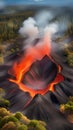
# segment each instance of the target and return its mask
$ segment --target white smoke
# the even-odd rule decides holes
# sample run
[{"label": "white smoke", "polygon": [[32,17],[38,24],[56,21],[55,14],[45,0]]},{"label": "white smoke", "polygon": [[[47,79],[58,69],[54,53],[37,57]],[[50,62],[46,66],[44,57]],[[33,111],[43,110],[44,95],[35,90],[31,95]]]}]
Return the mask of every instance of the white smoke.
[{"label": "white smoke", "polygon": [[20,28],[19,32],[24,38],[25,36],[29,38],[33,36],[34,37],[39,33],[38,29],[36,25],[36,20],[35,22],[34,18],[30,18],[32,17],[29,18],[23,22],[23,26]]},{"label": "white smoke", "polygon": [[55,34],[57,32],[58,28],[57,24],[55,23],[51,23],[53,24],[49,24],[49,25],[45,27],[44,32],[48,34],[49,37],[49,34],[51,38],[52,34]]},{"label": "white smoke", "polygon": [[[50,40],[52,36],[52,35],[57,32],[58,29],[57,24],[58,23],[51,23],[50,25],[49,21],[53,18],[53,14],[51,12],[43,11],[39,13],[34,17],[35,18],[30,17],[26,20],[23,22],[23,26],[19,29],[19,33],[24,37],[26,37],[26,38],[25,42],[27,47],[33,45],[33,44],[35,41],[35,40],[39,38],[39,39],[43,39],[46,34]],[[43,42],[39,42],[42,43],[43,45]]]},{"label": "white smoke", "polygon": [[48,25],[50,20],[53,18],[53,12],[51,11],[44,10],[39,12],[38,12],[35,17],[35,18],[37,22],[38,26],[42,28],[43,26],[43,28],[47,25]]}]

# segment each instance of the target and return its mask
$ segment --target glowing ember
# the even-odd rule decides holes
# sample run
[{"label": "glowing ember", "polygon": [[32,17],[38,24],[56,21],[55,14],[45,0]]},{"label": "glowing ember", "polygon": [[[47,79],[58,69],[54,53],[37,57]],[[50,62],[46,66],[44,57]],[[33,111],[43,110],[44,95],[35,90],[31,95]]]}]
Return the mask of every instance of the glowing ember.
[{"label": "glowing ember", "polygon": [[23,74],[24,76],[28,70],[29,71],[30,68],[33,63],[37,60],[38,60],[40,61],[46,54],[54,64],[54,61],[50,55],[51,48],[50,41],[46,36],[43,40],[43,42],[44,44],[41,43],[40,45],[37,45],[33,47],[29,47],[29,49],[27,49],[25,55],[23,55],[23,56],[20,60],[20,61],[15,62],[13,66],[9,71],[9,73],[15,77],[15,79],[9,79],[9,81],[16,83],[22,91],[30,93],[31,96],[33,97],[38,94],[39,94],[43,95],[49,91],[55,92],[54,91],[54,86],[65,79],[64,78],[61,74],[60,75],[61,69],[60,65],[58,65],[55,63],[57,66],[58,71],[56,76],[54,80],[55,81],[53,81],[46,86],[46,88],[38,89],[35,90],[34,88],[30,88],[30,87],[22,83]]}]

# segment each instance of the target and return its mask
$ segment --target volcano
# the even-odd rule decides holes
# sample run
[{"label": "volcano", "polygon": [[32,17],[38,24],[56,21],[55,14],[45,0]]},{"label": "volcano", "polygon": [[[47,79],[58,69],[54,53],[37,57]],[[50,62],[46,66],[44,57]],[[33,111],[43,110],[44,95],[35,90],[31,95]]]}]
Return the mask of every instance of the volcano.
[{"label": "volcano", "polygon": [[53,93],[54,89],[55,84],[56,84],[64,80],[64,78],[60,73],[61,69],[59,68],[61,68],[58,64],[58,66],[54,63],[52,62],[48,56],[45,56],[41,61],[37,61],[31,65],[30,69],[25,74],[23,73],[22,75],[22,69],[19,71],[21,71],[19,76],[18,79],[8,79],[12,82],[14,82],[18,84],[20,89],[24,91],[25,92],[29,92],[31,96],[32,97],[33,97],[38,94],[44,95],[47,91],[52,91]]},{"label": "volcano", "polygon": [[[70,44],[70,40],[69,42],[66,36],[62,41],[58,39],[60,35],[61,39],[63,38],[62,32],[62,28],[64,32],[64,22],[66,26],[69,17],[69,15],[67,19],[67,11],[66,10],[63,15],[63,8],[59,9],[61,10],[55,12],[55,8],[54,11],[54,15],[56,14],[50,22],[47,15],[47,19],[48,26],[45,27],[49,27],[51,28],[46,28],[43,26],[45,21],[40,17],[42,24],[37,19],[36,24],[33,24],[36,22],[32,22],[32,20],[33,19],[29,18],[23,22],[28,24],[27,25],[27,30],[24,25],[22,25],[23,29],[23,32],[25,32],[31,35],[31,38],[26,35],[26,38],[21,39],[16,42],[16,46],[14,41],[13,47],[10,44],[9,50],[10,52],[10,48],[17,48],[16,47],[19,41],[19,52],[18,50],[13,53],[7,57],[5,57],[5,65],[1,66],[0,67],[0,87],[4,88],[6,92],[6,94],[5,98],[9,100],[11,104],[10,108],[9,108],[11,112],[15,112],[20,111],[29,118],[32,119],[36,119],[45,121],[47,124],[47,130],[73,130],[73,126],[59,110],[59,105],[67,102],[69,96],[73,96],[73,67],[70,67],[67,61],[67,56],[65,52],[64,47],[65,43]],[[54,35],[54,32],[52,36],[53,29],[56,32],[55,28],[56,29],[51,22],[54,23],[59,23],[59,32]],[[34,29],[35,30],[37,26],[39,31],[39,36],[35,37],[33,30]],[[34,25],[29,28],[30,22],[27,21],[31,21],[32,25]],[[41,27],[41,29],[38,25],[38,21],[40,23]],[[63,21],[63,16],[66,16],[66,19],[65,17]],[[72,15],[71,16],[71,22],[72,20]],[[49,15],[49,11],[48,9],[48,13]],[[56,41],[57,39],[57,43],[55,43]],[[42,35],[40,35],[41,32]],[[65,6],[64,9],[65,10]]]},{"label": "volcano", "polygon": [[[32,97],[33,97],[38,94],[39,94],[43,95],[49,91],[55,92],[54,91],[54,86],[60,82],[64,80],[64,78],[61,74],[61,70],[62,70],[61,66],[55,62],[53,58],[51,56],[51,49],[50,40],[49,42],[48,37],[45,36],[44,40],[43,38],[43,42],[42,44],[30,47],[26,50],[26,53],[18,60],[20,61],[16,61],[13,65],[11,69],[9,70],[9,74],[13,76],[14,76],[15,79],[11,79],[10,77],[9,81],[16,83],[21,90],[25,92],[28,92],[31,96]],[[23,80],[24,78],[24,82]]]}]

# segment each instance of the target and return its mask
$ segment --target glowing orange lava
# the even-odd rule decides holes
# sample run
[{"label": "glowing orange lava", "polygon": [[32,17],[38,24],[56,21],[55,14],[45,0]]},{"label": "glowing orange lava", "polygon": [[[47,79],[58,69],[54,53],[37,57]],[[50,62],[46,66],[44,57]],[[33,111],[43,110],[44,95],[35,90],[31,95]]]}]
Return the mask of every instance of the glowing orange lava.
[{"label": "glowing orange lava", "polygon": [[49,91],[55,92],[54,91],[54,86],[65,79],[64,78],[61,74],[60,75],[61,69],[60,65],[57,65],[56,63],[58,70],[58,72],[54,80],[54,81],[49,84],[48,85],[47,87],[41,90],[35,90],[27,86],[21,82],[23,75],[28,71],[29,71],[30,68],[32,64],[33,63],[37,60],[40,60],[46,55],[50,58],[53,63],[54,61],[50,55],[51,48],[50,41],[47,37],[47,36],[43,39],[43,43],[45,44],[40,43],[42,44],[38,45],[37,45],[33,47],[29,47],[26,51],[25,55],[23,55],[23,56],[20,60],[20,61],[15,62],[13,66],[9,71],[9,73],[15,77],[17,79],[9,79],[9,81],[16,83],[22,91],[30,93],[30,94],[33,98],[36,94],[40,94],[43,95]]}]

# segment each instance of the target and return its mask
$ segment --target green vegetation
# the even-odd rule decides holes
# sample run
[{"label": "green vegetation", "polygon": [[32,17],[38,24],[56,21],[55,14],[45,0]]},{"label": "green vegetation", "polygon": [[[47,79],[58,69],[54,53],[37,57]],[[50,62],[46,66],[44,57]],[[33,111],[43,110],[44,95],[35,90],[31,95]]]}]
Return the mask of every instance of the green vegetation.
[{"label": "green vegetation", "polygon": [[5,107],[6,108],[10,106],[10,102],[8,100],[4,99],[5,93],[5,92],[1,87],[0,90],[0,107]]},{"label": "green vegetation", "polygon": [[73,67],[73,40],[69,45],[65,44],[65,46],[64,50],[67,57],[67,62],[70,67]]},{"label": "green vegetation", "polygon": [[4,44],[2,43],[6,41],[8,42],[9,41],[10,43],[11,39],[13,40],[17,38],[18,36],[18,31],[20,27],[21,25],[22,27],[22,22],[30,16],[34,15],[33,14],[33,12],[31,11],[22,11],[24,12],[20,12],[12,14],[8,14],[4,15],[4,14],[0,16],[0,44]]},{"label": "green vegetation", "polygon": [[61,104],[60,107],[60,111],[66,114],[73,114],[73,97],[71,97],[73,96],[69,97],[68,102],[65,104]]},{"label": "green vegetation", "polygon": [[45,128],[46,124],[44,122],[43,125],[40,121],[38,122],[37,120],[33,120],[29,122],[31,123],[28,124],[28,130],[45,130]]},{"label": "green vegetation", "polygon": [[16,113],[12,113],[5,108],[0,107],[0,130],[46,130],[46,124],[41,121],[35,120],[30,120],[25,116],[21,113],[20,112]]},{"label": "green vegetation", "polygon": [[0,98],[4,97],[5,96],[5,92],[1,87],[0,89]]},{"label": "green vegetation", "polygon": [[5,107],[6,108],[10,106],[10,102],[7,100],[3,98],[0,98],[0,107]]},{"label": "green vegetation", "polygon": [[60,111],[65,115],[69,122],[73,123],[73,96],[70,96],[67,103],[65,104],[61,104],[60,107]]},{"label": "green vegetation", "polygon": [[[46,130],[46,123],[42,121],[34,120],[30,120],[24,115],[20,112],[12,113],[8,110],[7,109],[5,105],[9,106],[7,105],[9,105],[9,101],[3,98],[3,97],[5,94],[4,90],[2,89],[0,89],[0,93],[2,93],[0,98],[4,99],[3,100],[3,104],[2,102],[0,99],[0,103],[1,105],[2,103],[2,107],[0,104],[0,126],[0,130]],[[8,101],[8,104],[4,103],[7,101]]]},{"label": "green vegetation", "polygon": [[67,57],[67,61],[70,66],[73,67],[73,53],[72,55],[68,55]]}]

